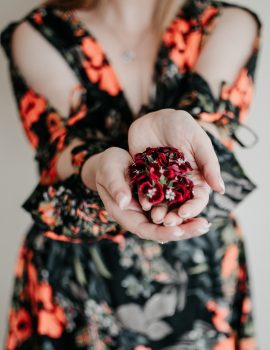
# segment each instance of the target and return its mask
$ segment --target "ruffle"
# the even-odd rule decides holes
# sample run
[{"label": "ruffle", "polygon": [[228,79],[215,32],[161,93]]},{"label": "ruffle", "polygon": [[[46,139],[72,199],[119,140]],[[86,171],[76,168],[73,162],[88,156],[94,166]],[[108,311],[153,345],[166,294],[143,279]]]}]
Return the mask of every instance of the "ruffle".
[{"label": "ruffle", "polygon": [[94,240],[102,238],[110,238],[124,231],[109,215],[105,208],[101,199],[97,192],[89,189],[83,184],[79,175],[75,173],[65,180],[57,182],[49,186],[38,184],[34,191],[22,205],[25,210],[30,213],[33,219],[38,226],[45,230],[53,231],[61,239],[63,236],[67,238],[85,241]]}]

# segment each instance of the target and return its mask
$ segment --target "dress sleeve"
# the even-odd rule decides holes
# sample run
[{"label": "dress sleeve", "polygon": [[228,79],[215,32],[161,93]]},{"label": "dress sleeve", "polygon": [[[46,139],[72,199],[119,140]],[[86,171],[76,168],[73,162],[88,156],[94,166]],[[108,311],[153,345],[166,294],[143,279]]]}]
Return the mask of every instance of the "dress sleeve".
[{"label": "dress sleeve", "polygon": [[[257,35],[252,48],[249,58],[246,63],[239,71],[233,83],[229,84],[223,80],[220,86],[219,97],[215,98],[208,83],[206,78],[203,77],[194,70],[191,70],[187,73],[185,83],[185,90],[178,103],[178,107],[189,112],[196,120],[215,125],[223,136],[219,139],[206,130],[212,142],[220,163],[222,176],[225,182],[226,192],[223,196],[217,193],[212,192],[209,203],[204,213],[210,220],[215,217],[221,216],[227,216],[235,207],[239,203],[251,192],[256,188],[255,184],[249,179],[234,155],[233,150],[235,142],[244,147],[251,147],[257,140],[257,136],[250,128],[245,125],[247,116],[251,103],[254,90],[255,72],[257,64],[261,35],[261,23],[256,14],[250,10],[246,9],[253,15],[257,23]],[[229,4],[222,3],[225,7]]]},{"label": "dress sleeve", "polygon": [[12,58],[11,45],[12,35],[19,22],[15,22],[7,26],[1,34],[1,43],[8,59],[10,76],[14,94],[19,112],[20,120],[26,135],[35,152],[35,159],[38,163],[39,175],[39,182],[33,192],[25,202],[22,207],[31,214],[36,224],[43,229],[46,235],[53,239],[76,242],[85,241],[93,242],[100,239],[113,237],[121,232],[119,225],[110,218],[97,192],[87,188],[82,184],[79,174],[74,174],[65,180],[58,179],[56,171],[56,160],[61,151],[75,138],[79,138],[93,146],[96,154],[111,146],[109,139],[99,138],[98,133],[93,124],[92,120],[98,108],[98,101],[90,106],[87,102],[87,94],[83,86],[78,86],[75,92],[80,92],[80,100],[75,104],[70,103],[70,112],[68,117],[63,117],[50,103],[43,95],[39,94],[28,85]]}]

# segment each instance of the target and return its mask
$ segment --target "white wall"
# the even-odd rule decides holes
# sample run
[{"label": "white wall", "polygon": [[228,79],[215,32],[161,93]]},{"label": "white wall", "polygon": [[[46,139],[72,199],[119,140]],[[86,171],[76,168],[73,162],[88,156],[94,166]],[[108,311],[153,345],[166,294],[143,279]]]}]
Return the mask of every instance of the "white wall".
[{"label": "white wall", "polygon": [[[260,136],[260,142],[255,148],[238,152],[243,165],[252,179],[256,180],[259,188],[237,210],[239,218],[246,236],[246,241],[252,278],[257,320],[257,327],[260,343],[260,350],[268,350],[270,345],[270,334],[269,330],[270,318],[270,243],[269,218],[270,178],[269,174],[270,168],[269,161],[270,141],[270,117],[267,105],[270,101],[269,93],[270,89],[269,71],[270,67],[270,22],[268,18],[270,11],[270,4],[268,0],[259,0],[255,1],[247,0],[239,0],[238,3],[248,6],[256,11],[262,19],[264,24],[263,37],[263,48],[259,63],[259,69],[257,73],[257,83],[256,94],[249,120],[249,124]],[[35,185],[35,168],[32,158],[33,154],[25,138],[19,123],[6,69],[6,62],[2,51],[0,54],[1,88],[0,100],[1,112],[0,143],[0,216],[1,222],[0,267],[1,286],[0,291],[0,344],[2,344],[4,331],[6,326],[6,316],[12,282],[15,259],[18,247],[30,223],[30,219],[20,207]],[[13,19],[19,18],[32,6],[37,2],[33,0],[11,0],[1,3],[0,20],[0,28]]]}]

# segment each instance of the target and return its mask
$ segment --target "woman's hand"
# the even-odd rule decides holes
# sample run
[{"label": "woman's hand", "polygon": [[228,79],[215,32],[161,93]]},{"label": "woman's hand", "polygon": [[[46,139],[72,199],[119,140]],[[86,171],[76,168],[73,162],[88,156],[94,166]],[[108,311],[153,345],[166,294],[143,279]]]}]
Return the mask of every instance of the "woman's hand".
[{"label": "woman's hand", "polygon": [[150,222],[143,211],[140,205],[132,196],[127,175],[127,168],[132,163],[132,159],[129,153],[121,148],[112,147],[90,158],[84,165],[84,174],[83,179],[86,180],[90,175],[95,178],[96,188],[102,200],[104,205],[110,216],[126,230],[135,234],[144,239],[160,241],[169,241],[185,239],[203,234],[208,231],[207,221],[202,218],[195,219],[194,222],[187,223],[182,227],[167,227]]},{"label": "woman's hand", "polygon": [[142,152],[148,147],[171,146],[181,150],[194,169],[191,173],[191,177],[194,183],[194,198],[190,200],[180,207],[169,212],[166,205],[160,205],[152,207],[145,197],[139,199],[144,210],[151,210],[151,215],[153,222],[169,226],[180,225],[184,220],[192,218],[200,214],[208,202],[210,189],[223,193],[225,189],[223,181],[221,177],[219,163],[209,138],[203,129],[198,124],[189,113],[181,110],[164,109],[156,112],[150,113],[134,121],[130,127],[128,136],[129,150],[132,157],[138,152]]}]

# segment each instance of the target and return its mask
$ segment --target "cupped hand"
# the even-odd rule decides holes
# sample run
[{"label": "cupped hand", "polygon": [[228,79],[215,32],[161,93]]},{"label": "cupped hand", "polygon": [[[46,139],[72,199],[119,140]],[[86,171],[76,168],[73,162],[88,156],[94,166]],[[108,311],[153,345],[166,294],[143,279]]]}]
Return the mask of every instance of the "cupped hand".
[{"label": "cupped hand", "polygon": [[129,151],[133,158],[136,153],[143,152],[148,147],[169,146],[177,148],[184,153],[186,159],[191,163],[193,170],[190,175],[194,183],[193,199],[188,201],[179,208],[169,211],[167,206],[163,204],[157,205],[152,207],[151,203],[143,196],[139,198],[141,206],[145,210],[151,210],[151,215],[153,222],[170,226],[180,225],[189,218],[189,223],[198,219],[192,219],[201,213],[207,204],[209,199],[209,193],[211,189],[221,193],[225,193],[225,187],[221,176],[219,163],[210,139],[202,128],[193,118],[190,114],[182,110],[165,109],[153,112],[139,118],[132,123],[129,129],[128,137]]},{"label": "cupped hand", "polygon": [[133,161],[129,153],[121,148],[111,147],[99,155],[96,165],[96,187],[106,209],[111,217],[124,229],[135,234],[144,239],[160,241],[172,241],[189,238],[203,234],[208,231],[208,224],[206,220],[202,218],[197,218],[178,227],[166,227],[162,225],[157,225],[149,220],[142,209],[140,204],[134,199],[133,199],[127,176],[127,168]]}]

